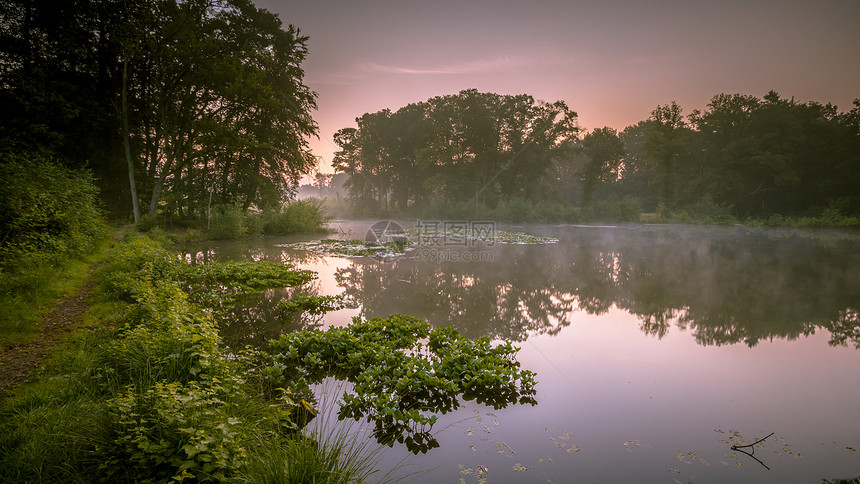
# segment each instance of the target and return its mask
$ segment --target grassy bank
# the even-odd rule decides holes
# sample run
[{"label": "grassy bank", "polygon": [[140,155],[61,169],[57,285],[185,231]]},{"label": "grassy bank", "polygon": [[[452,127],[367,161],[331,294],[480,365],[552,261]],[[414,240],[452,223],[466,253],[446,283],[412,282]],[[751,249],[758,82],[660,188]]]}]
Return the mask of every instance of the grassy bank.
[{"label": "grassy bank", "polygon": [[19,264],[14,272],[10,271],[3,274],[3,280],[0,285],[0,351],[15,346],[29,343],[39,336],[41,329],[39,324],[46,315],[51,312],[58,302],[72,294],[81,286],[90,274],[92,266],[103,262],[108,256],[114,245],[114,241],[106,237],[100,239],[94,251],[90,253],[54,263],[40,264],[34,261]]},{"label": "grassy bank", "polygon": [[97,202],[97,191],[92,178],[87,172],[71,170],[44,160],[34,155],[29,157],[6,153],[0,155],[0,223],[0,350],[32,341],[39,333],[38,323],[60,298],[71,293],[82,284],[91,265],[105,258],[111,242]]},{"label": "grassy bank", "polygon": [[190,218],[180,219],[163,215],[143,217],[136,226],[137,230],[148,233],[153,232],[158,239],[163,231],[175,242],[189,242],[207,239],[216,240],[269,235],[284,235],[314,233],[322,233],[327,231],[326,225],[330,219],[326,214],[326,208],[321,200],[313,198],[293,200],[276,209],[269,209],[261,211],[250,211],[236,205],[216,205],[210,209],[206,218]]},{"label": "grassy bank", "polygon": [[359,482],[374,471],[366,453],[351,452],[348,438],[322,446],[314,436],[304,437],[300,431],[310,415],[300,396],[264,386],[255,365],[245,357],[226,354],[210,312],[202,310],[209,300],[223,301],[261,289],[301,284],[314,275],[280,265],[231,263],[209,266],[206,271],[181,265],[173,255],[148,238],[134,236],[117,248],[110,260],[97,271],[97,287],[82,329],[56,350],[34,380],[3,406],[0,428],[0,482],[80,482],[185,481],[258,482],[264,473],[266,482]]}]

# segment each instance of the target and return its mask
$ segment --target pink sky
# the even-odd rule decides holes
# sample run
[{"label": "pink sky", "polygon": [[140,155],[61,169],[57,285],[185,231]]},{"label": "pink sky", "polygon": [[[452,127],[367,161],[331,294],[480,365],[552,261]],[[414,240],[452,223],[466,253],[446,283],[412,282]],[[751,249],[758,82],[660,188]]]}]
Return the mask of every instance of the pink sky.
[{"label": "pink sky", "polygon": [[770,1],[702,0],[616,1],[514,1],[322,0],[308,1],[258,0],[254,3],[275,13],[310,37],[308,58],[304,65],[306,84],[320,95],[314,116],[320,128],[320,138],[310,140],[311,149],[322,159],[320,170],[327,173],[336,147],[331,140],[337,130],[355,125],[355,117],[386,108],[396,110],[407,104],[471,88],[502,94],[528,94],[545,101],[564,100],[579,116],[580,127],[588,129],[610,126],[620,130],[645,118],[659,104],[677,101],[686,112],[704,107],[715,93],[738,93],[762,96],[772,89],[801,101],[830,102],[847,111],[860,91],[860,0]]}]

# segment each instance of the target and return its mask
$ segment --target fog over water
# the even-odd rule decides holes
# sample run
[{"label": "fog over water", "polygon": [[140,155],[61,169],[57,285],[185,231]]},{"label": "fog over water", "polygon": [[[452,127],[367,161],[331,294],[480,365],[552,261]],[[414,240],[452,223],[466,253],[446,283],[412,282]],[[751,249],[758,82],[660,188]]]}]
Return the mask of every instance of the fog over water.
[{"label": "fog over water", "polygon": [[[860,475],[856,450],[860,445],[860,316],[860,237],[852,232],[747,228],[743,227],[523,225],[503,229],[559,238],[558,243],[518,245],[480,242],[419,248],[393,261],[312,255],[279,245],[315,237],[245,239],[188,247],[188,259],[199,261],[228,259],[291,260],[320,275],[304,292],[348,295],[357,305],[318,317],[282,321],[273,307],[289,290],[271,291],[236,310],[225,322],[224,333],[230,345],[261,344],[285,330],[347,324],[352,316],[374,317],[403,312],[424,318],[436,326],[455,325],[466,336],[516,340],[522,367],[538,372],[538,405],[495,410],[467,402],[457,411],[442,417],[436,426],[441,447],[414,458],[398,446],[386,451],[383,467],[408,459],[401,472],[422,471],[416,482],[477,482],[482,474],[490,482],[594,482],[609,481],[684,482],[812,482]],[[337,222],[342,237],[362,238],[372,222]],[[732,444],[749,444],[774,432],[749,456],[731,449]]]}]

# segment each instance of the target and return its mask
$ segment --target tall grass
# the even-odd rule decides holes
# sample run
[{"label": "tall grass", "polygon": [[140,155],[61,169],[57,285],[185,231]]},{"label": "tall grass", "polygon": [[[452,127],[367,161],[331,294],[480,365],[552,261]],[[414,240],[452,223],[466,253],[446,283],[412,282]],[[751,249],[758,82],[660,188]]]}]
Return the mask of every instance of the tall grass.
[{"label": "tall grass", "polygon": [[108,255],[113,242],[106,237],[101,239],[95,251],[87,255],[53,261],[40,257],[34,257],[24,260],[19,260],[13,270],[0,271],[0,349],[29,342],[40,334],[40,323],[45,316],[49,314],[60,300],[75,293],[90,275],[90,266],[104,260]]},{"label": "tall grass", "polygon": [[326,215],[322,200],[314,198],[308,198],[300,200],[292,200],[277,211],[262,212],[262,231],[267,235],[277,235],[321,232],[325,230],[325,226],[329,219]]},{"label": "tall grass", "polygon": [[325,209],[321,200],[313,198],[289,201],[278,209],[254,213],[244,211],[241,207],[233,205],[221,205],[214,208],[209,218],[207,236],[211,239],[222,239],[239,238],[247,236],[300,234],[307,233],[315,233],[325,231],[325,226],[329,219],[325,213]]},{"label": "tall grass", "polygon": [[337,395],[341,395],[350,383],[328,379],[316,388],[320,396],[317,408],[318,414],[303,430],[301,437],[286,440],[277,445],[268,445],[263,441],[236,481],[246,483],[302,483],[341,484],[361,482],[377,482],[382,483],[395,482],[393,475],[398,469],[393,469],[383,474],[378,468],[385,447],[377,443],[363,423],[350,419],[338,420],[337,415],[339,408]]}]

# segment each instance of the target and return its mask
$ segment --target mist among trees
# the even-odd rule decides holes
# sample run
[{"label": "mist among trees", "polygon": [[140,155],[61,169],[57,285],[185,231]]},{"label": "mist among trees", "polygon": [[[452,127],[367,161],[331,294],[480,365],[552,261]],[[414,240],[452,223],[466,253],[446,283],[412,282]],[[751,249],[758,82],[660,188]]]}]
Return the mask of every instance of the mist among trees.
[{"label": "mist among trees", "polygon": [[459,205],[480,214],[517,204],[535,210],[548,204],[580,210],[555,213],[572,217],[601,214],[588,211],[607,202],[664,215],[685,210],[697,217],[734,218],[817,215],[828,210],[851,216],[860,212],[860,99],[849,112],[839,112],[835,106],[784,98],[772,90],[762,98],[738,94],[716,94],[704,110],[685,114],[676,102],[655,107],[649,118],[619,132],[607,126],[586,132],[576,124],[576,114],[562,102],[540,102],[527,95],[513,96],[466,90],[456,95],[438,97],[398,109],[365,114],[356,119],[358,128],[343,128],[334,137],[341,150],[335,154],[334,169],[349,175],[346,188],[359,212],[370,213],[393,209],[421,214],[427,207]]}]

